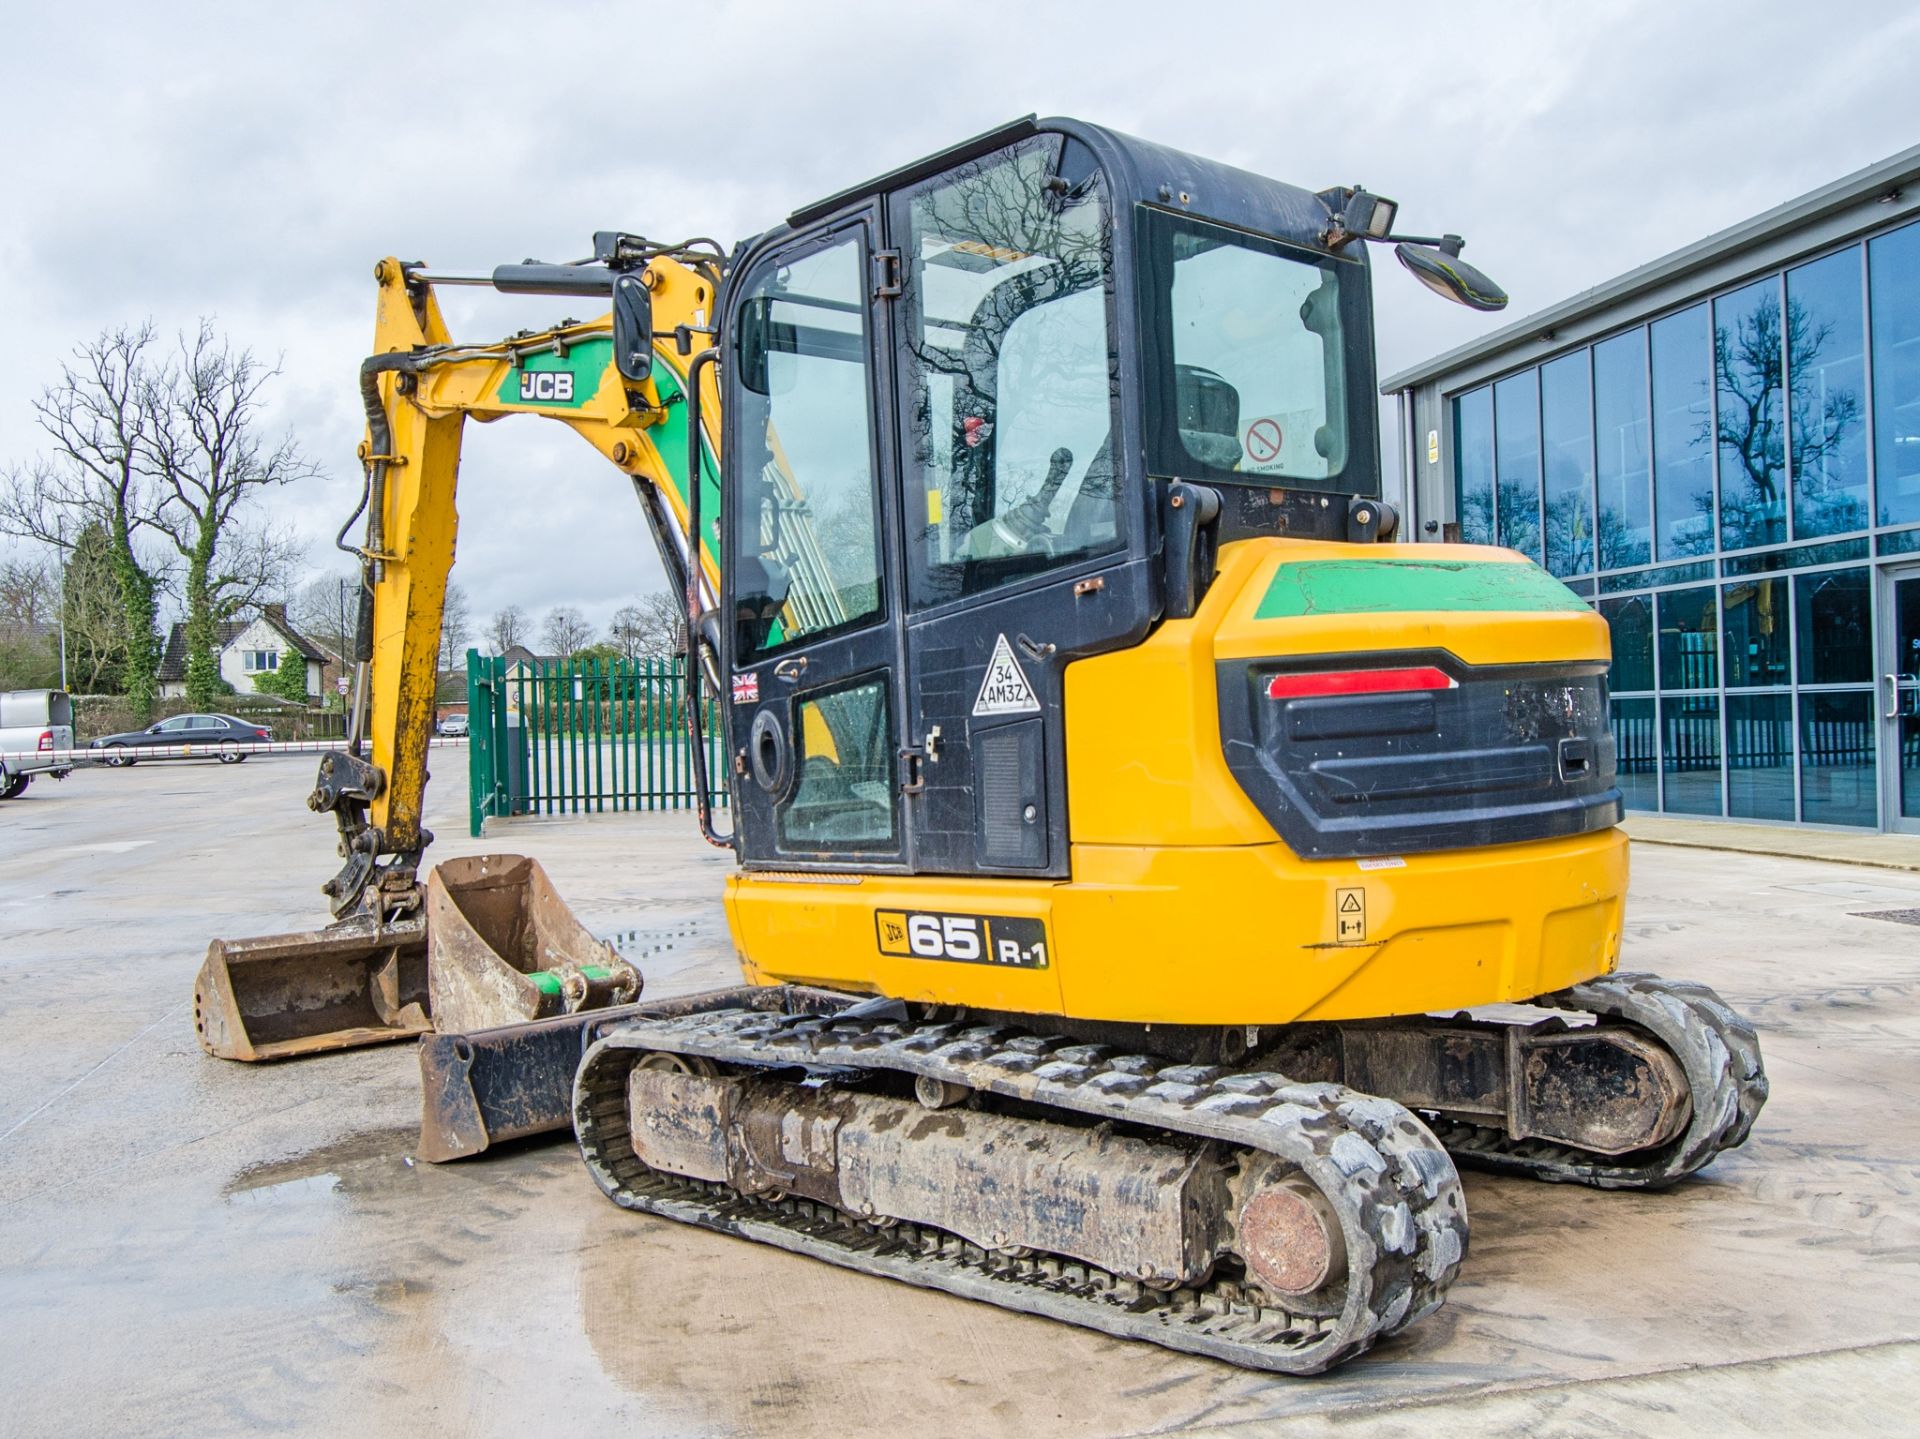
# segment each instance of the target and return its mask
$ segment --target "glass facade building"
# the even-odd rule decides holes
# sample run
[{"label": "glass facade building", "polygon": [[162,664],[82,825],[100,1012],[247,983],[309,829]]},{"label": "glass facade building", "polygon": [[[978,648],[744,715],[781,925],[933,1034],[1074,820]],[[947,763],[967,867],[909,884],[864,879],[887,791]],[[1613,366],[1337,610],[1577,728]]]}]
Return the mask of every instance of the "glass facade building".
[{"label": "glass facade building", "polygon": [[1612,632],[1611,700],[1623,792],[1630,809],[1747,820],[1920,831],[1920,209],[1903,198],[1920,178],[1920,147],[1386,383],[1401,399],[1409,538],[1500,544],[1528,554],[1597,607]]}]

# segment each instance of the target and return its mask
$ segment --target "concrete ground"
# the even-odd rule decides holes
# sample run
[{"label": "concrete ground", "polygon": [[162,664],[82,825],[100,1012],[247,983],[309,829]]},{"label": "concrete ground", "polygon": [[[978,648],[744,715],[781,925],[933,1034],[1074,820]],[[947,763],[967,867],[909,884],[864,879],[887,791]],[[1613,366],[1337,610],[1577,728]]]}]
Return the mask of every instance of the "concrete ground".
[{"label": "concrete ground", "polygon": [[[1315,1381],[1278,1380],[909,1288],[615,1209],[598,1194],[567,1143],[525,1143],[460,1166],[414,1164],[415,1057],[401,1045],[256,1068],[205,1059],[191,1034],[189,986],[208,939],[305,926],[322,913],[316,886],[335,867],[328,825],[303,810],[310,760],[258,758],[241,767],[155,763],[39,784],[0,815],[0,1434],[583,1433],[735,1435],[1125,1435],[1171,1433],[1557,1434],[1911,1432],[1920,1378],[1920,928],[1867,914],[1920,908],[1920,875],[1771,856],[1647,845],[1637,852],[1627,963],[1711,982],[1759,1023],[1775,1090],[1750,1143],[1667,1195],[1618,1195],[1468,1174],[1473,1251],[1443,1311],[1352,1365]],[[732,977],[717,901],[727,859],[701,845],[683,814],[514,822],[469,841],[455,757],[431,807],[441,856],[490,848],[535,853],[593,928],[622,937],[660,995]]]}]

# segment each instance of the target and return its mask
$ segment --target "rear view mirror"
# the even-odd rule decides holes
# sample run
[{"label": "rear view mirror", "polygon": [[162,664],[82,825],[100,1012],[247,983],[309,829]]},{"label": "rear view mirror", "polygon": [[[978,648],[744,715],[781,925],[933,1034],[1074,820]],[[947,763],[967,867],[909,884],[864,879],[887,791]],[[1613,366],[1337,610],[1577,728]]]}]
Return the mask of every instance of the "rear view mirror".
[{"label": "rear view mirror", "polygon": [[650,294],[640,272],[626,271],[615,275],[612,287],[612,320],[614,357],[617,370],[624,379],[633,382],[643,381],[651,377],[653,337]]},{"label": "rear view mirror", "polygon": [[1507,294],[1485,275],[1453,254],[1436,246],[1409,242],[1397,244],[1394,252],[1401,264],[1430,289],[1448,299],[1479,311],[1496,311],[1504,308],[1508,302]]},{"label": "rear view mirror", "polygon": [[736,331],[739,360],[738,369],[743,387],[752,393],[764,396],[770,394],[767,354],[770,338],[772,301],[763,295],[746,300],[739,312]]}]

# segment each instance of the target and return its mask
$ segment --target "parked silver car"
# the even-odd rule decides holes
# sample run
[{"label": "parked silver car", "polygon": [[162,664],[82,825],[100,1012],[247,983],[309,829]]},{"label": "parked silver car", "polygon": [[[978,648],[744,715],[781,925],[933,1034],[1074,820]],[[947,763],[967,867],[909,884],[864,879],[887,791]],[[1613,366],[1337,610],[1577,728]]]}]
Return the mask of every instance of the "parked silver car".
[{"label": "parked silver car", "polygon": [[62,690],[43,689],[0,692],[0,800],[13,799],[25,791],[33,775],[44,773],[63,779],[72,770],[72,760],[54,757],[74,747],[72,699]]}]

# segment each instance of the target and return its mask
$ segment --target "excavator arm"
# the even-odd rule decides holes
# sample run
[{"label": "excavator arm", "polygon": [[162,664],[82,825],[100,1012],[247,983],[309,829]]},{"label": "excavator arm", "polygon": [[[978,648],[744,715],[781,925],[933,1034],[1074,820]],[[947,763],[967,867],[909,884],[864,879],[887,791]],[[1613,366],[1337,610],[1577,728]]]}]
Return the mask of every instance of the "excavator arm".
[{"label": "excavator arm", "polygon": [[[565,424],[632,480],[671,580],[684,596],[690,619],[711,608],[718,577],[718,399],[709,379],[697,405],[688,405],[695,350],[709,333],[719,276],[718,257],[688,246],[656,247],[626,236],[602,235],[596,263],[503,266],[484,282],[513,293],[610,294],[615,308],[599,318],[483,344],[455,343],[440,310],[434,283],[476,281],[435,275],[392,258],[379,262],[375,350],[360,373],[369,426],[360,452],[366,479],[362,503],[341,534],[362,566],[354,699],[347,746],[324,756],[309,805],[338,819],[343,867],[324,887],[336,918],[367,912],[378,921],[419,910],[419,858],[432,837],[422,824],[442,614],[457,532],[456,492],[465,422],[531,414]],[[364,513],[364,541],[350,546],[343,537]],[[690,409],[699,411],[700,444],[689,445]],[[697,544],[688,537],[696,510],[703,532]]]},{"label": "excavator arm", "polygon": [[[312,931],[213,942],[195,983],[195,1028],[209,1054],[252,1062],[432,1034],[443,1010],[453,1019],[519,1023],[603,1008],[638,994],[641,977],[577,925],[534,862],[502,855],[458,862],[422,882],[421,857],[433,837],[423,823],[442,616],[457,534],[457,487],[465,422],[531,414],[567,425],[631,481],[689,620],[690,649],[717,680],[712,614],[719,573],[718,396],[710,379],[702,386],[722,256],[709,241],[664,247],[612,231],[595,236],[595,259],[567,265],[511,264],[484,276],[437,275],[389,257],[375,268],[379,291],[374,354],[362,365],[364,493],[337,542],[360,562],[353,704],[345,747],[323,755],[309,807],[336,817],[343,868],[325,884],[335,923]],[[599,318],[476,344],[453,340],[434,290],[437,284],[486,284],[504,292],[593,297],[608,308]],[[570,1075],[577,1034],[538,1051],[555,1076]],[[705,808],[704,745],[694,746],[703,831],[718,841]],[[474,1051],[460,1046],[462,1080]],[[359,543],[346,535],[365,518]]]}]

